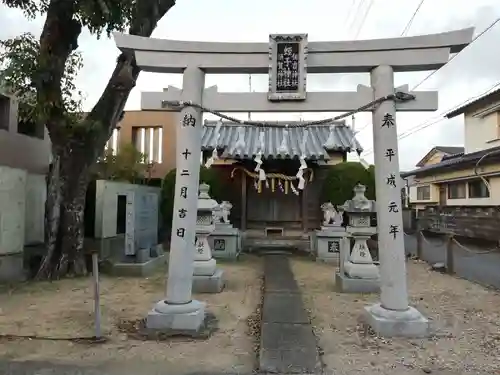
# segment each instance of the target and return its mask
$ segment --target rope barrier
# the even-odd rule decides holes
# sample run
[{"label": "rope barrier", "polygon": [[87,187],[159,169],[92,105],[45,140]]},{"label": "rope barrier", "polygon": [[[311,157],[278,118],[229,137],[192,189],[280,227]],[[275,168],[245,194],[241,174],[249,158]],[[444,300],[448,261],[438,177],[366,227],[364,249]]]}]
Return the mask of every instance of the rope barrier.
[{"label": "rope barrier", "polygon": [[436,247],[440,247],[446,244],[447,241],[446,240],[441,243],[437,244],[430,241],[424,236],[423,231],[421,231],[419,232],[421,236],[424,241],[425,242],[429,245]]},{"label": "rope barrier", "polygon": [[497,247],[492,249],[481,251],[475,251],[468,248],[464,245],[457,241],[455,237],[452,237],[452,241],[458,246],[462,249],[467,252],[475,255],[479,255],[488,254],[500,251],[500,248]]},{"label": "rope barrier", "polygon": [[[458,241],[455,234],[453,233],[449,233],[450,238],[453,243],[463,250],[471,254],[477,255],[490,254],[496,252],[500,252],[500,247],[497,247],[490,249],[482,251],[476,251],[469,248],[464,245]],[[434,247],[441,247],[445,245],[448,240],[444,240],[443,242],[437,244],[435,243],[426,238],[422,231],[419,232],[424,241],[427,244]],[[406,235],[411,236],[409,235],[405,233]]]},{"label": "rope barrier", "polygon": [[[391,100],[397,102],[407,102],[415,99],[415,95],[399,91],[376,99],[356,109],[334,117],[317,120],[290,124],[285,127],[305,128],[310,126],[330,124],[331,123],[348,117],[360,112],[372,110],[378,105],[386,101]],[[162,107],[164,108],[169,107],[178,110],[188,107],[192,107],[200,110],[204,112],[210,113],[218,117],[238,124],[255,126],[263,128],[270,127],[277,127],[281,128],[284,126],[280,123],[265,122],[246,120],[241,120],[231,116],[226,115],[220,112],[190,101],[174,101],[162,100]]]}]

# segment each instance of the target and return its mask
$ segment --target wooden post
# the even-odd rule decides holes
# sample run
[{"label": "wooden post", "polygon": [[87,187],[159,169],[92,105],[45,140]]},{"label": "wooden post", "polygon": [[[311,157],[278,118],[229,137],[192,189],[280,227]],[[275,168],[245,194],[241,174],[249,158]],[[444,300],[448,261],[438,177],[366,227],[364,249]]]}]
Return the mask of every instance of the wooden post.
[{"label": "wooden post", "polygon": [[101,339],[101,318],[100,303],[99,280],[99,272],[98,259],[99,255],[97,251],[92,251],[92,269],[94,285],[94,315],[95,335],[95,339]]},{"label": "wooden post", "polygon": [[423,258],[423,250],[422,245],[423,247],[422,240],[422,233],[421,226],[419,221],[417,221],[416,240],[417,244],[416,255],[418,259],[422,260]]},{"label": "wooden post", "polygon": [[242,178],[241,180],[242,182],[241,189],[241,230],[244,231],[246,230],[247,222],[246,223],[247,215],[247,182],[246,175],[245,173],[241,173]]},{"label": "wooden post", "polygon": [[449,275],[454,274],[455,270],[454,269],[454,264],[453,243],[453,235],[448,235],[448,236],[446,248],[446,270]]}]

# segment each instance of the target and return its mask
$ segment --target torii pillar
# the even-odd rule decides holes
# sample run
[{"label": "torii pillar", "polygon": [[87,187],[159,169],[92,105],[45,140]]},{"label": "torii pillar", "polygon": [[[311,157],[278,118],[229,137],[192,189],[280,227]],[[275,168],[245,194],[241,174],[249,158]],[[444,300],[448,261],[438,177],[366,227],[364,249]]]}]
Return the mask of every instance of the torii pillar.
[{"label": "torii pillar", "polygon": [[[202,111],[191,107],[185,107],[180,110],[178,119],[179,125],[176,134],[176,178],[170,253],[166,297],[157,303],[149,313],[146,320],[146,328],[173,333],[180,333],[188,335],[196,335],[204,324],[205,314],[205,303],[192,299],[192,285],[195,253],[194,251],[200,165],[202,126]],[[183,73],[183,81],[182,100],[201,103],[205,79],[205,73],[197,67],[188,66]]]},{"label": "torii pillar", "polygon": [[[409,305],[408,299],[405,252],[402,211],[398,143],[396,120],[396,103],[392,101],[384,101],[372,111],[372,119],[374,143],[376,195],[378,231],[379,257],[380,262],[381,302],[365,308],[365,320],[378,335],[389,337],[397,336],[422,337],[429,335],[429,322],[419,311]],[[371,82],[375,97],[381,97],[392,94],[394,90],[394,73],[391,66],[383,65],[375,68],[370,72]]]}]

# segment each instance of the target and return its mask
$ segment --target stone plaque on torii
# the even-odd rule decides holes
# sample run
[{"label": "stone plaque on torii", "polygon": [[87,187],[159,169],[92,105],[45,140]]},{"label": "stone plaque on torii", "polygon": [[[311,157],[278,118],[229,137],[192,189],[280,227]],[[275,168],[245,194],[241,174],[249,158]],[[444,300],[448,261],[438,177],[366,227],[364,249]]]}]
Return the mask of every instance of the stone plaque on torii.
[{"label": "stone plaque on torii", "polygon": [[[425,330],[427,320],[415,309],[408,305],[405,258],[401,208],[396,120],[396,111],[435,111],[438,107],[437,92],[408,92],[408,86],[394,87],[394,73],[439,69],[448,62],[450,54],[459,52],[471,42],[474,28],[438,34],[386,39],[328,42],[308,42],[304,34],[296,34],[295,42],[288,35],[271,37],[272,43],[231,43],[178,41],[148,38],[116,33],[115,40],[121,51],[134,51],[137,65],[143,70],[150,72],[183,74],[183,89],[169,88],[163,92],[142,93],[141,106],[143,110],[179,111],[179,128],[177,138],[176,185],[170,258],[166,298],[155,305],[150,314],[163,319],[165,329],[197,330],[204,322],[205,304],[192,299],[191,287],[193,271],[196,204],[201,150],[202,112],[330,112],[371,111],[373,124],[377,213],[379,231],[381,303],[368,307],[365,312],[366,321],[379,334],[387,336],[422,336],[429,333]],[[305,73],[370,73],[371,87],[359,85],[356,91],[342,92],[305,92]],[[270,92],[234,93],[220,93],[215,86],[204,90],[205,74],[270,74]],[[293,64],[295,57],[285,66],[278,67],[278,55],[284,55],[297,54],[299,62],[296,70]]]}]

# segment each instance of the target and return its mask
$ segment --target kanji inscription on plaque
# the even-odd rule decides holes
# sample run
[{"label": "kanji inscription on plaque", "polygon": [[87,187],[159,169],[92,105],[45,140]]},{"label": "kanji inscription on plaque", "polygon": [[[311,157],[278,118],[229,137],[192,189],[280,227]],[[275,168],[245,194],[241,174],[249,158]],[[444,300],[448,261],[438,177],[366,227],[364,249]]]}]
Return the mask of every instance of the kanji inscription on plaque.
[{"label": "kanji inscription on plaque", "polygon": [[273,101],[300,100],[306,100],[306,79],[307,73],[306,69],[307,49],[307,34],[287,34],[285,35],[270,35],[269,63],[269,87],[268,100]]}]

